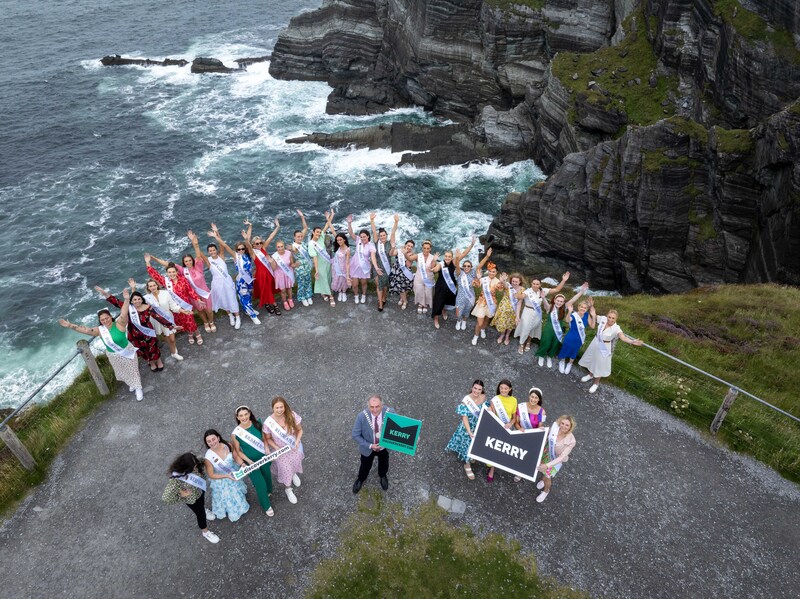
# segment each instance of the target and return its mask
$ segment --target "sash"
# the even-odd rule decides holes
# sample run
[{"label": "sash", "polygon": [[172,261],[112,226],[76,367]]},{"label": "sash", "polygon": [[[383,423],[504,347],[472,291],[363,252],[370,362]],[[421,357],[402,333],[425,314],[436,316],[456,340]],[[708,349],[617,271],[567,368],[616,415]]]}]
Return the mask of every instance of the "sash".
[{"label": "sash", "polygon": [[581,317],[576,313],[574,311],[572,315],[575,321],[575,326],[578,332],[581,342],[581,346],[585,341],[585,326]]},{"label": "sash", "polygon": [[540,319],[542,318],[542,311],[540,302],[536,302],[537,296],[533,291],[532,288],[528,288],[525,292],[526,296],[532,305],[532,309],[536,312]]},{"label": "sash", "polygon": [[406,262],[406,257],[404,253],[398,252],[397,260],[399,265],[402,272],[408,280],[413,280],[414,276],[411,270],[407,267]]},{"label": "sash", "polygon": [[263,251],[259,250],[254,252],[257,258],[268,271],[268,272],[274,276],[274,272],[272,267]]},{"label": "sash", "polygon": [[175,479],[185,482],[199,489],[204,492],[207,490],[207,484],[204,478],[194,473],[190,473],[184,476],[178,476],[178,473],[174,472],[172,474]]},{"label": "sash", "polygon": [[462,399],[462,403],[469,409],[473,416],[477,417],[479,414],[481,409],[472,399],[468,394]]},{"label": "sash", "polygon": [[137,348],[133,346],[129,341],[125,347],[119,346],[113,339],[108,329],[104,325],[99,325],[98,329],[101,337],[108,350],[126,359],[135,359]]},{"label": "sash", "polygon": [[246,264],[243,256],[237,254],[235,261],[236,267],[238,272],[238,276],[246,283],[244,284],[249,284],[254,280]]},{"label": "sash", "polygon": [[170,322],[173,326],[175,325],[174,316],[171,312],[165,311],[161,308],[157,298],[152,294],[146,294],[144,297],[145,300],[151,308],[153,310],[160,316],[164,318]]},{"label": "sash", "polygon": [[317,241],[312,240],[311,243],[313,243],[316,251],[318,255],[322,257],[328,264],[333,264],[333,259],[328,253],[324,246],[324,244]]},{"label": "sash", "polygon": [[602,335],[606,326],[607,322],[607,317],[601,315],[598,319],[598,328],[596,338],[595,338],[598,344],[601,355],[602,354],[606,357],[610,356],[611,352],[609,348],[604,341]]},{"label": "sash", "polygon": [[463,290],[470,304],[474,304],[475,300],[475,296],[470,283],[467,273],[462,271],[459,282],[459,288]]},{"label": "sash", "polygon": [[292,285],[294,283],[295,278],[293,270],[289,266],[283,259],[280,254],[276,251],[272,256],[282,271],[287,277]]},{"label": "sash", "polygon": [[[557,440],[557,436],[559,431],[559,427],[555,425],[551,427],[548,439],[548,446],[549,452],[548,452],[550,461],[556,459],[556,454],[555,447]],[[559,463],[551,467],[546,467],[546,471],[545,473],[549,478],[559,471],[563,463]]]},{"label": "sash", "polygon": [[[520,423],[524,430],[533,430],[533,428],[530,419],[530,413],[528,409],[527,402],[518,404],[518,408],[520,415]],[[545,416],[540,411],[540,417],[539,422],[542,423],[545,421]]]},{"label": "sash", "polygon": [[380,429],[378,433],[375,433],[374,429],[373,416],[366,408],[363,412],[366,418],[371,430],[374,437],[375,443],[378,444],[380,440],[380,435],[382,430],[385,423],[385,413],[383,420],[382,418]]},{"label": "sash", "polygon": [[426,266],[426,260],[424,255],[420,254],[418,261],[418,269],[420,270],[423,282],[425,286],[430,288],[434,286],[434,281],[429,277]]},{"label": "sash", "polygon": [[289,446],[293,449],[295,449],[297,444],[295,436],[288,434],[288,431],[282,427],[270,416],[266,419],[265,424],[269,429],[271,433],[283,441],[285,445]]},{"label": "sash", "polygon": [[498,395],[491,399],[492,406],[495,408],[497,415],[504,424],[508,424],[510,422],[510,418],[505,409]]},{"label": "sash", "polygon": [[302,243],[298,244],[293,242],[294,249],[300,253],[303,258],[305,258],[310,266],[313,265],[313,261],[308,252],[306,248]]},{"label": "sash", "polygon": [[154,329],[149,327],[144,326],[141,322],[140,316],[138,310],[134,306],[129,304],[129,317],[133,325],[141,332],[145,335],[149,337],[156,337],[156,333]]},{"label": "sash", "polygon": [[264,456],[252,464],[241,468],[233,473],[234,477],[237,481],[242,479],[245,476],[251,473],[251,472],[272,461],[284,453],[288,452],[291,448],[289,446],[285,446],[276,451]]},{"label": "sash", "polygon": [[454,294],[458,293],[457,292],[456,286],[449,269],[446,263],[442,262],[442,267],[441,272],[445,282],[450,291]]},{"label": "sash", "polygon": [[208,449],[205,455],[205,459],[209,460],[213,465],[215,469],[220,471],[225,474],[230,474],[235,471],[226,463],[226,461],[219,457],[215,452],[210,449]]},{"label": "sash", "polygon": [[[209,262],[212,268],[216,270],[216,272],[222,276],[223,280],[228,279],[232,280],[225,264],[224,259],[219,258],[215,259],[217,260],[209,258]],[[218,260],[222,262],[222,267],[219,263]]]},{"label": "sash", "polygon": [[[364,245],[359,241],[356,247],[356,253],[359,266],[361,270],[369,276],[371,272],[371,266],[368,258],[363,255],[363,249]],[[369,253],[367,252],[367,257]]]},{"label": "sash", "polygon": [[241,440],[245,442],[249,445],[263,454],[266,454],[265,447],[262,439],[259,439],[240,426],[238,426],[233,430],[233,435],[237,436]]},{"label": "sash", "polygon": [[488,276],[486,277],[482,277],[481,282],[482,289],[489,313],[490,316],[493,316],[496,310],[496,304],[492,293],[491,292],[491,286],[490,281]]},{"label": "sash", "polygon": [[385,243],[380,243],[379,241],[378,246],[378,253],[382,264],[384,269],[385,274],[389,274],[391,270],[389,258],[385,250]]},{"label": "sash", "polygon": [[559,342],[562,342],[563,338],[563,331],[560,323],[558,319],[558,309],[554,306],[550,313],[550,319],[552,326],[554,332]]},{"label": "sash", "polygon": [[344,278],[346,275],[342,268],[342,261],[347,259],[346,255],[342,255],[340,256],[337,251],[337,256],[334,257],[333,263],[336,276]]},{"label": "sash", "polygon": [[515,296],[516,292],[512,286],[508,283],[508,292],[510,301],[513,309],[516,315],[519,300]]},{"label": "sash", "polygon": [[206,299],[210,296],[210,292],[203,289],[196,285],[193,280],[191,274],[190,270],[187,266],[183,268],[183,273],[185,277],[188,281],[193,289],[201,298]]},{"label": "sash", "polygon": [[174,289],[174,285],[172,281],[167,277],[165,277],[165,285],[166,289],[174,301],[181,309],[186,310],[192,310],[193,306],[181,298],[175,293]]}]

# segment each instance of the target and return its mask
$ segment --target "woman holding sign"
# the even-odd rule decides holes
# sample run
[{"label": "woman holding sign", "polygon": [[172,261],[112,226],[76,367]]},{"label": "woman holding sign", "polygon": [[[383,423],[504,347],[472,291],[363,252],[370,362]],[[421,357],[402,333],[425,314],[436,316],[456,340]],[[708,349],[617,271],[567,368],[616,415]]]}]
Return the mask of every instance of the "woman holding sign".
[{"label": "woman holding sign", "polygon": [[292,505],[298,502],[291,485],[298,487],[302,484],[298,475],[303,473],[302,463],[304,458],[303,447],[301,441],[303,433],[301,424],[302,418],[290,408],[283,397],[278,396],[272,399],[271,405],[273,412],[265,421],[263,429],[263,435],[268,445],[276,450],[288,445],[291,450],[276,458],[272,464],[272,470],[278,482],[284,486],[287,497]]},{"label": "woman holding sign", "polygon": [[518,404],[517,410],[515,426],[517,430],[521,431],[532,430],[543,427],[546,419],[546,414],[543,405],[542,390],[536,387],[532,387],[529,391],[529,397],[527,402]]},{"label": "woman holding sign", "polygon": [[174,460],[169,469],[169,475],[170,479],[162,495],[162,502],[169,504],[185,503],[196,516],[198,526],[201,530],[203,537],[213,544],[219,543],[219,537],[208,529],[206,520],[215,520],[214,514],[206,509],[204,504],[207,485],[206,480],[203,475],[203,464],[191,453],[185,453]]},{"label": "woman holding sign", "polygon": [[553,477],[558,473],[576,444],[574,433],[576,424],[574,418],[568,414],[559,417],[551,428],[548,437],[543,453],[542,460],[538,468],[539,472],[543,473],[543,478],[537,483],[537,487],[541,492],[535,500],[540,503],[545,500],[550,491]]},{"label": "woman holding sign", "polygon": [[[253,414],[248,406],[241,406],[236,409],[237,425],[232,434],[232,444],[235,454],[246,464],[252,464],[265,456],[267,451],[262,430],[262,424]],[[250,473],[249,477],[255,488],[261,506],[269,517],[274,516],[274,511],[271,505],[269,497],[273,487],[269,464],[267,463]]]},{"label": "woman holding sign", "polygon": [[[516,418],[518,403],[517,399],[512,394],[513,390],[511,382],[506,379],[502,379],[499,383],[496,392],[496,396],[486,402],[486,406],[500,419],[506,429],[512,430],[514,426]],[[487,482],[493,482],[495,469],[493,465],[489,464],[489,470],[487,474]]]},{"label": "woman holding sign", "polygon": [[552,358],[557,355],[564,337],[564,331],[568,310],[571,311],[573,303],[589,288],[586,281],[574,296],[567,302],[563,294],[556,295],[550,310],[543,323],[541,340],[536,354],[539,367],[543,366],[546,358],[548,368],[552,368]]},{"label": "woman holding sign", "polygon": [[497,270],[496,265],[491,261],[487,265],[487,276],[473,280],[472,286],[477,288],[479,295],[472,313],[477,318],[472,345],[477,345],[478,337],[485,338],[486,334],[485,330],[489,323],[491,318],[495,315],[497,307],[495,293],[503,287],[504,283],[497,278]]},{"label": "woman holding sign", "polygon": [[632,345],[641,346],[643,342],[625,335],[617,322],[618,314],[616,310],[610,310],[607,315],[598,317],[597,322],[598,329],[595,337],[580,360],[579,364],[588,370],[589,374],[581,378],[581,382],[588,382],[594,378],[594,382],[589,390],[590,394],[596,392],[601,378],[609,376],[611,372],[612,355],[618,339]]},{"label": "woman holding sign", "polygon": [[212,494],[212,512],[216,518],[222,519],[227,516],[231,522],[235,522],[250,509],[246,498],[246,485],[244,480],[236,480],[233,473],[239,469],[241,464],[241,457],[237,460],[231,447],[215,429],[209,429],[204,434],[204,443],[207,449],[204,458],[204,467],[210,482]]},{"label": "woman holding sign", "polygon": [[558,356],[559,360],[559,372],[568,375],[580,349],[585,341],[586,327],[594,329],[596,322],[596,314],[592,298],[588,297],[586,301],[581,302],[578,306],[577,311],[568,310],[568,318],[570,322],[570,327],[566,335],[561,349]]},{"label": "woman holding sign", "polygon": [[462,399],[456,409],[456,414],[461,417],[461,422],[444,450],[456,453],[459,461],[463,462],[465,472],[469,480],[474,480],[475,476],[472,470],[468,452],[475,430],[482,405],[486,400],[484,383],[480,380],[475,380],[472,385],[471,392]]}]

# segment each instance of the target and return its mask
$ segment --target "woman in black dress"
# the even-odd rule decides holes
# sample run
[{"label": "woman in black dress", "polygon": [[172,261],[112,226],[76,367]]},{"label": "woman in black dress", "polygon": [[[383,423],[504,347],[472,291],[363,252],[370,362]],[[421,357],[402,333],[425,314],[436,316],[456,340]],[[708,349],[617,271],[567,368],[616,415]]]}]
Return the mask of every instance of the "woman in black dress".
[{"label": "woman in black dress", "polygon": [[434,325],[436,329],[440,329],[439,318],[441,315],[444,320],[447,320],[446,307],[455,308],[457,288],[456,286],[455,265],[452,251],[446,251],[444,255],[444,261],[436,263],[431,270],[439,273],[434,288],[432,306],[432,317],[434,321]]}]

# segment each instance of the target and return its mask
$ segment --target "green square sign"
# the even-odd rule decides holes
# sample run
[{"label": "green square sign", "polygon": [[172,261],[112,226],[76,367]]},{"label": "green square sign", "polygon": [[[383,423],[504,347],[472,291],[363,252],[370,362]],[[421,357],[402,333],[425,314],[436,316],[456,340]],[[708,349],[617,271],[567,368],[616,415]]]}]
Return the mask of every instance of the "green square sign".
[{"label": "green square sign", "polygon": [[419,434],[421,427],[421,421],[389,412],[385,413],[385,420],[381,432],[380,445],[388,449],[411,455],[415,455]]}]

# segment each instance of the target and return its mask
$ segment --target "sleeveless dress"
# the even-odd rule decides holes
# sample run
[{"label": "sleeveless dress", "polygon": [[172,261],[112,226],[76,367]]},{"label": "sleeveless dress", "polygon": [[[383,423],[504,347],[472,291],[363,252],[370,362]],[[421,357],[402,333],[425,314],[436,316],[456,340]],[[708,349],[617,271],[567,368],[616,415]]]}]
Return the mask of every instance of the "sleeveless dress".
[{"label": "sleeveless dress", "polygon": [[[269,495],[272,491],[273,487],[269,463],[268,463],[253,471],[247,476],[255,488],[259,502],[263,510],[268,510],[271,506]],[[265,455],[257,449],[238,437],[237,439],[241,450],[246,457],[254,462],[260,459]],[[262,439],[261,432],[252,423],[247,431],[258,439]]]},{"label": "sleeveless dress", "polygon": [[[541,339],[542,329],[542,300],[541,296],[536,296],[532,301],[526,294],[523,300],[523,307],[520,316],[520,322],[514,332],[513,336],[520,338],[520,342],[525,342],[529,337],[537,339]],[[535,306],[540,307],[537,312]]]},{"label": "sleeveless dress", "polygon": [[[253,289],[253,295],[256,307],[275,304],[275,296],[274,298],[275,286],[273,275],[261,261],[260,259],[256,258],[255,263],[255,281]],[[253,251],[259,252],[266,257],[268,254],[263,247]]]},{"label": "sleeveless dress", "polygon": [[235,284],[227,269],[227,265],[224,259],[219,256],[215,258],[208,257],[210,265],[209,269],[212,275],[211,292],[212,303],[215,309],[221,309],[231,313],[239,313],[239,308]]},{"label": "sleeveless dress", "polygon": [[[117,380],[135,389],[141,389],[142,385],[138,365],[138,359],[136,355],[131,359],[123,357],[115,352],[104,343],[109,361],[115,374]],[[125,332],[120,331],[114,323],[109,329],[109,331],[113,341],[124,350],[130,343]]]},{"label": "sleeveless dress", "polygon": [[[570,327],[564,338],[563,344],[558,356],[559,359],[575,359],[580,349],[583,344],[577,327],[574,323],[574,319],[579,317],[577,312],[573,312],[570,318]],[[589,312],[587,311],[582,318],[585,330],[588,328]]]},{"label": "sleeveless dress", "polygon": [[[250,256],[246,254],[241,254],[241,263],[237,261],[235,264],[237,270],[236,287],[237,293],[242,307],[247,316],[253,318],[257,317],[259,313],[253,308],[252,301],[252,294],[254,283],[254,279],[252,276],[253,269],[252,260]],[[248,275],[251,280],[247,281]]]},{"label": "sleeveless dress", "polygon": [[334,256],[333,275],[331,287],[333,291],[344,292],[349,289],[346,276],[347,271],[346,268],[347,255],[349,251],[349,248],[339,248]]},{"label": "sleeveless dress", "polygon": [[490,323],[490,325],[496,328],[500,333],[504,333],[516,326],[516,315],[510,299],[510,294],[514,290],[507,288],[499,304],[495,314]]},{"label": "sleeveless dress", "polygon": [[310,241],[308,249],[309,253],[312,258],[317,257],[317,275],[314,279],[314,293],[324,295],[331,295],[331,277],[332,265],[323,257],[322,250],[318,249],[316,244],[319,243],[325,250],[330,258],[330,254],[324,246],[324,241],[322,235],[317,242]]},{"label": "sleeveless dress", "polygon": [[429,254],[426,260],[421,252],[417,259],[418,265],[416,270],[413,284],[414,294],[414,302],[419,305],[432,307],[433,291],[433,287],[426,286],[422,277],[422,269],[420,266],[420,261],[425,260],[425,266],[428,278],[432,280],[434,275],[431,269],[435,262],[433,255]]},{"label": "sleeveless dress", "polygon": [[[390,276],[389,288],[391,294],[399,294],[405,292],[407,292],[413,288],[413,275],[410,280],[403,272],[401,266],[401,260],[405,261],[405,257],[399,254],[395,257]],[[406,264],[408,267],[408,263],[406,260]]]},{"label": "sleeveless dress", "polygon": [[[283,269],[278,264],[278,268],[275,269],[275,274],[274,276],[276,289],[280,290],[293,288],[294,282],[290,280],[288,275],[284,273]],[[272,256],[275,261],[282,260],[287,265],[291,264],[292,253],[285,249],[283,254],[276,253]],[[292,270],[290,265],[289,268]]]},{"label": "sleeveless dress", "polygon": [[472,286],[472,282],[475,280],[476,276],[473,270],[468,273],[462,271],[457,280],[456,308],[458,308],[459,318],[466,320],[475,302],[475,296],[476,290]]},{"label": "sleeveless dress", "polygon": [[[351,279],[367,279],[371,278],[373,268],[371,262],[371,255],[376,252],[376,245],[371,241],[366,244],[357,243],[355,249],[352,250],[352,256],[350,260],[350,267]],[[364,264],[362,266],[362,260]]]},{"label": "sleeveless dress", "polygon": [[297,286],[296,298],[301,301],[312,298],[313,293],[312,289],[311,278],[313,263],[306,258],[300,248],[308,253],[308,248],[306,244],[292,244],[294,254],[295,262],[298,263],[295,269],[295,275]]},{"label": "sleeveless dress", "polygon": [[[554,330],[549,313],[543,317],[542,334],[538,349],[535,355],[538,357],[555,357],[558,353],[561,343],[558,339]],[[563,332],[566,325],[564,321],[559,321]]]},{"label": "sleeveless dress", "polygon": [[448,270],[451,279],[456,286],[456,291],[458,283],[455,276],[455,265],[452,261],[449,265],[443,262],[441,270],[434,286],[431,316],[436,316],[441,315],[446,307],[454,306],[456,301],[456,294],[451,291],[445,279],[444,269]]},{"label": "sleeveless dress", "polygon": [[[228,478],[220,479],[209,478],[209,484],[212,495],[212,511],[218,519],[228,517],[231,522],[236,522],[250,507],[246,499],[246,484],[244,480],[235,481]],[[233,454],[229,451],[223,462],[233,471],[237,471],[241,467],[233,461]],[[217,470],[212,462],[215,474],[224,474]]]},{"label": "sleeveless dress", "polygon": [[[287,452],[272,461],[272,473],[280,484],[289,487],[292,483],[292,478],[294,474],[303,474],[303,469],[302,464],[304,457],[303,447],[301,442],[297,450]],[[274,443],[280,448],[286,445],[279,437],[273,434],[271,438]],[[297,413],[293,411],[294,418],[297,424],[301,424],[302,419]],[[265,431],[269,431],[269,428],[265,426]]]},{"label": "sleeveless dress", "polygon": [[387,241],[382,244],[389,264],[389,269],[386,268],[381,259],[380,255],[377,251],[377,246],[376,249],[376,262],[384,274],[378,277],[378,289],[388,289],[390,285],[390,279],[392,268],[392,262],[389,253],[391,249],[391,243]]},{"label": "sleeveless dress", "polygon": [[[202,260],[195,260],[193,268],[185,267],[179,269],[193,286],[198,288],[206,292],[211,292],[205,280],[204,271],[205,266]],[[205,298],[200,297],[192,302],[196,310],[200,310],[200,301],[202,301],[209,310],[213,313],[214,310],[213,305],[212,298],[209,294],[209,297]],[[188,271],[188,277],[186,277],[186,271]]]}]

